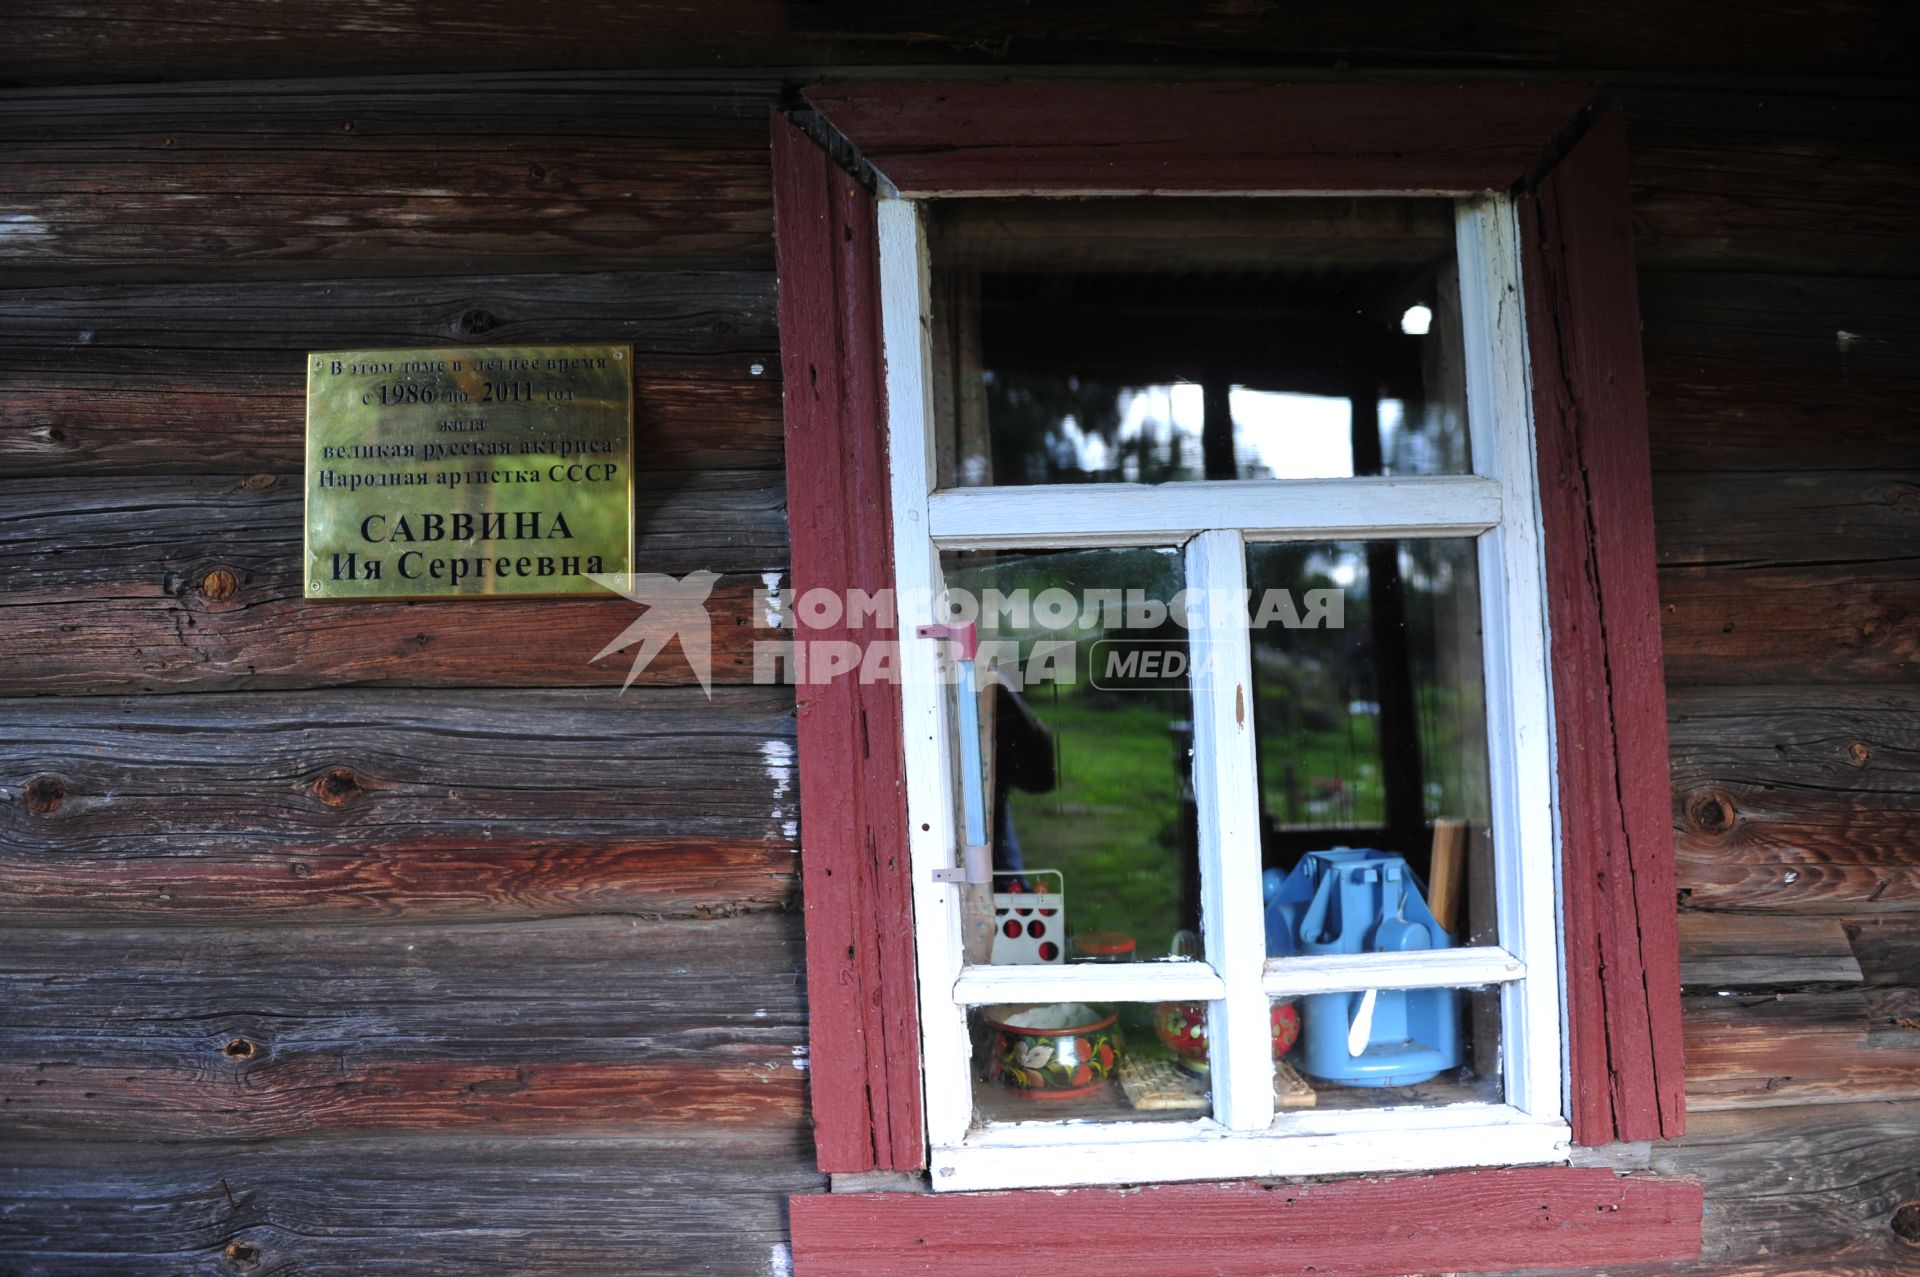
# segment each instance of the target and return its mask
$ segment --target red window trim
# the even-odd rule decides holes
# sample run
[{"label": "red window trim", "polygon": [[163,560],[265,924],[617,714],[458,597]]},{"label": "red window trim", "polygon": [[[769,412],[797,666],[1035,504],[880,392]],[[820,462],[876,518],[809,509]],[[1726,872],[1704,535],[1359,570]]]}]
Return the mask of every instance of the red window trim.
[{"label": "red window trim", "polygon": [[[1561,801],[1563,902],[1574,1139],[1584,1144],[1678,1136],[1684,1123],[1677,929],[1644,389],[1621,117],[1576,86],[1077,84],[897,84],[816,88],[806,102],[893,187],[908,195],[983,192],[1510,191],[1519,193],[1547,560]],[[822,1170],[915,1170],[925,1165],[899,709],[891,685],[803,687],[798,727],[814,1125]],[[774,116],[773,160],[794,588],[884,589],[892,582],[874,196],[790,120]],[[796,1260],[807,1271],[840,1271],[800,1238],[823,1240],[877,1211],[958,1220],[979,1206],[916,1206],[914,1194],[794,1199]],[[1503,1179],[1461,1174],[1380,1183],[1507,1185],[1515,1209],[1544,1191],[1594,1183],[1591,1172],[1546,1167]],[[1187,1186],[1153,1196],[1185,1211],[1194,1192],[1245,1205],[1240,1185]],[[1106,1189],[979,1196],[996,1201],[1104,1202]],[[1348,1196],[1339,1228],[1379,1219],[1379,1204]],[[1407,1271],[1390,1245],[1364,1271]],[[858,642],[893,637],[872,629],[833,636]],[[1688,1255],[1698,1252],[1698,1190],[1695,1195]]]},{"label": "red window trim", "polygon": [[1703,1196],[1699,1181],[1618,1176],[1597,1168],[1532,1168],[1276,1186],[1249,1183],[961,1194],[851,1193],[791,1197],[792,1249],[797,1277],[852,1277],[920,1273],[952,1277],[1000,1277],[1009,1272],[1098,1272],[1104,1277],[1178,1277],[1226,1274],[1364,1277],[1415,1272],[1471,1272],[1649,1263],[1699,1255]]}]

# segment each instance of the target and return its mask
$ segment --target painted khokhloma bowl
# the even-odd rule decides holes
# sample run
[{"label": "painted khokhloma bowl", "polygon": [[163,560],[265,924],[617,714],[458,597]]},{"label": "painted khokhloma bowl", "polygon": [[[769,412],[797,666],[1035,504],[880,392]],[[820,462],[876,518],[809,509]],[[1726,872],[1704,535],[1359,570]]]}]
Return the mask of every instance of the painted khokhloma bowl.
[{"label": "painted khokhloma bowl", "polygon": [[[1205,1005],[1168,1002],[1155,1006],[1154,1026],[1158,1037],[1175,1055],[1182,1066],[1192,1071],[1205,1070],[1208,1062],[1208,1043]],[[1300,1024],[1298,1009],[1291,1001],[1272,1004],[1270,1019],[1274,1058],[1280,1058],[1298,1039]]]},{"label": "painted khokhloma bowl", "polygon": [[1034,1099],[1064,1099],[1092,1094],[1104,1086],[1116,1069],[1122,1049],[1116,1014],[1075,1003],[992,1007],[983,1013],[994,1037],[989,1049],[989,1078]]}]

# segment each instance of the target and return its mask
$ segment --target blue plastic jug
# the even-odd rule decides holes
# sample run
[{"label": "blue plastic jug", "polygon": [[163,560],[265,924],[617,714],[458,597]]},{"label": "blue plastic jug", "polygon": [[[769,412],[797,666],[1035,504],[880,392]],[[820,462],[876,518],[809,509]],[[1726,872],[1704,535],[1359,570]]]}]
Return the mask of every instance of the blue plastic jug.
[{"label": "blue plastic jug", "polygon": [[[1269,869],[1263,876],[1267,949],[1269,957],[1453,947],[1453,938],[1437,924],[1425,900],[1423,887],[1402,856],[1372,849],[1336,848],[1308,853],[1290,873]],[[1367,996],[1364,992],[1310,995],[1302,998],[1301,1068],[1313,1078],[1357,1086],[1403,1086],[1422,1082],[1461,1064],[1460,1005],[1456,989],[1378,990],[1371,1009],[1371,1025],[1363,1051],[1352,1053],[1349,1038]]]}]

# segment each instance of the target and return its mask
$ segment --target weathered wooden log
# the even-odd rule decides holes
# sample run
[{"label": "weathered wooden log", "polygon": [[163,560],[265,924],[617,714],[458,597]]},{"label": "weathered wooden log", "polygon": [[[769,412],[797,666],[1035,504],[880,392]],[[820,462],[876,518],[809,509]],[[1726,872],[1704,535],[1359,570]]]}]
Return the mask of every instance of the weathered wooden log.
[{"label": "weathered wooden log", "polygon": [[0,474],[295,472],[304,465],[306,352],[351,347],[625,341],[635,345],[635,458],[645,472],[713,468],[777,468],[781,462],[780,386],[770,272],[597,272],[584,274],[70,287],[0,291]]},{"label": "weathered wooden log", "polygon": [[653,689],[618,698],[610,689],[590,693],[400,692],[72,701],[50,722],[44,701],[0,701],[0,915],[16,923],[110,921],[155,925],[282,921],[513,918],[589,912],[684,917],[792,907],[798,883],[791,701],[785,690],[719,690],[711,704],[694,690]]},{"label": "weathered wooden log", "polygon": [[639,77],[518,77],[104,90],[15,95],[0,121],[0,182],[9,192],[8,276],[15,286],[66,284],[78,279],[177,280],[443,274],[676,265],[764,266],[771,260],[770,185],[763,122],[778,85],[766,75],[690,83]]},{"label": "weathered wooden log", "polygon": [[1814,93],[1631,84],[1618,89],[1630,126],[1636,257],[1642,267],[1758,271],[1803,275],[1911,276],[1920,271],[1920,254],[1907,211],[1920,193],[1920,180],[1907,154],[1906,140],[1920,125],[1920,113],[1911,99],[1890,98],[1864,111],[1858,99]]},{"label": "weathered wooden log", "polygon": [[1651,1147],[1651,1169],[1661,1173],[1699,1176],[1705,1183],[1707,1206],[1701,1260],[1680,1270],[1672,1265],[1607,1267],[1608,1277],[1667,1277],[1679,1270],[1693,1277],[1876,1277],[1912,1269],[1914,1246],[1891,1226],[1897,1208],[1920,1197],[1920,1165],[1911,1154],[1920,1139],[1920,1103],[1908,1101],[1694,1112],[1683,1140]]},{"label": "weathered wooden log", "polygon": [[694,688],[636,692],[359,689],[324,693],[74,699],[50,714],[48,700],[0,700],[1,809],[9,854],[137,858],[159,854],[371,854],[412,847],[480,849],[521,839],[573,842],[699,838],[793,846],[792,699],[785,688],[716,689],[712,703]]},{"label": "weathered wooden log", "polygon": [[[626,598],[540,600],[456,599],[419,602],[308,602],[302,598],[302,499],[296,483],[265,474],[246,478],[196,476],[142,480],[14,481],[0,513],[0,575],[9,622],[0,631],[0,695],[289,688],[361,683],[454,686],[617,686],[627,679],[630,651],[593,659],[643,612]],[[768,607],[754,596],[781,584],[785,555],[783,478],[776,471],[651,476],[636,494],[640,570],[678,575],[701,568],[736,569],[715,583],[709,601],[712,674],[719,683],[751,681],[756,640],[773,638]],[[677,641],[660,653],[640,677],[651,684],[694,681]]]},{"label": "weathered wooden log", "polygon": [[1881,915],[1846,920],[1843,924],[1866,982],[1875,986],[1920,984],[1920,916]]},{"label": "weathered wooden log", "polygon": [[[794,907],[798,889],[797,848],[772,840],[658,837],[573,839],[541,835],[422,834],[410,843],[380,840],[371,848],[271,837],[157,837],[113,851],[94,851],[92,843],[32,854],[11,843],[0,851],[0,916],[9,925],[115,923],[153,925],[390,920],[507,920],[583,913],[626,914],[648,918],[699,918]],[[65,786],[56,778],[40,776],[30,783],[28,803],[46,803]]]},{"label": "weathered wooden log", "polygon": [[1797,993],[1706,995],[1686,999],[1689,1110],[1920,1099],[1920,989],[1908,986]]},{"label": "weathered wooden log", "polygon": [[261,1143],[99,1143],[64,1140],[0,1145],[0,1192],[10,1204],[0,1223],[0,1243],[9,1271],[36,1277],[99,1277],[100,1273],[311,1274],[315,1277],[414,1277],[492,1272],[564,1272],[592,1277],[695,1273],[752,1277],[785,1271],[785,1194],[819,1189],[824,1178],[811,1170],[811,1148],[797,1129],[756,1134],[711,1132],[695,1138],[427,1136],[299,1139]]},{"label": "weathered wooden log", "polygon": [[595,917],[484,925],[123,930],[15,928],[0,953],[0,1091],[11,1137],[76,1133],[185,1138],[257,1138],[370,1129],[789,1131],[802,1121],[805,1095],[804,989],[799,922],[794,914],[762,913],[698,922]]},{"label": "weathered wooden log", "polygon": [[1894,456],[1907,469],[1919,436],[1910,389],[1920,369],[1920,282],[1905,280],[1655,270],[1640,272],[1640,287],[1655,470],[1883,470]]},{"label": "weathered wooden log", "polygon": [[1920,720],[1920,695],[1905,688],[1822,687],[1676,688],[1670,692],[1670,749],[1674,789],[1679,890],[1691,907],[1837,914],[1920,911]]},{"label": "weathered wooden log", "polygon": [[1682,567],[1664,569],[1660,575],[1664,661],[1668,682],[1678,686],[1728,684],[1771,686],[1816,682],[1831,684],[1911,684],[1920,665],[1920,574],[1906,557],[1864,563],[1804,564],[1756,568]]},{"label": "weathered wooden log", "polygon": [[1920,543],[1920,471],[1891,469],[1876,471],[1816,471],[1809,473],[1662,473],[1654,484],[1658,550],[1662,565],[1715,568],[1729,571],[1811,564],[1824,567],[1879,564],[1911,558]]},{"label": "weathered wooden log", "polygon": [[1096,13],[1070,0],[945,0],[904,10],[889,4],[778,5],[766,0],[729,0],[696,10],[648,1],[613,8],[594,2],[558,3],[534,16],[504,0],[419,0],[402,10],[364,1],[329,15],[273,4],[256,23],[211,23],[187,0],[117,1],[111,5],[42,5],[24,16],[0,66],[0,77],[24,83],[445,71],[448,32],[458,33],[464,66],[475,72],[541,68],[710,67],[719,62],[758,66],[983,61],[1053,65],[1219,60],[1279,66],[1466,67],[1495,70],[1629,67],[1707,72],[1731,68],[1868,77],[1909,72],[1913,59],[1896,5],[1866,2],[1820,13],[1817,21],[1798,9],[1756,11],[1728,0],[1687,6],[1564,4],[1521,11],[1487,0],[1453,5],[1443,15],[1413,0],[1354,9],[1250,9],[1228,0],[1170,7],[1155,0],[1120,0]]},{"label": "weathered wooden log", "polygon": [[[299,582],[303,542],[303,479],[298,475],[207,475],[23,480],[6,484],[0,525],[0,589],[14,604],[37,598],[67,598],[97,590],[102,596],[134,592],[143,584],[159,585],[175,595],[204,586],[205,573],[224,566],[237,577],[235,598]],[[747,574],[782,569],[787,557],[784,478],[775,470],[648,473],[643,466],[634,479],[635,566],[642,571],[682,574],[696,569]]]}]

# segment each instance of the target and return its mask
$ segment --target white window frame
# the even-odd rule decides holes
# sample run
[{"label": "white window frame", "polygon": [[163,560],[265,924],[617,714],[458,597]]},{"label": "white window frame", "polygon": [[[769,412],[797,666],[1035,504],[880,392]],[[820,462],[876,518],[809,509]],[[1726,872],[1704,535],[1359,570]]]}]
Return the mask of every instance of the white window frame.
[{"label": "white window frame", "polygon": [[[1253,727],[1235,704],[1252,679],[1247,627],[1236,623],[1210,632],[1210,667],[1224,677],[1196,677],[1194,766],[1206,962],[1117,966],[963,967],[959,889],[932,876],[956,861],[951,702],[937,645],[906,638],[900,664],[926,1120],[933,1188],[942,1191],[1393,1171],[1568,1161],[1569,1149],[1557,879],[1559,847],[1539,500],[1515,210],[1508,197],[1468,194],[1455,201],[1472,474],[1453,476],[936,489],[929,272],[922,201],[883,193],[878,212],[896,594],[903,636],[935,618],[912,612],[939,593],[943,549],[1184,545],[1188,589],[1244,589],[1247,541],[1476,536],[1481,594],[1498,944],[1439,951],[1266,959]],[[1208,1001],[1213,1114],[1191,1121],[974,1122],[967,1009],[1006,1001]],[[1502,1102],[1275,1113],[1268,998],[1362,989],[1492,985],[1500,989]]]}]

